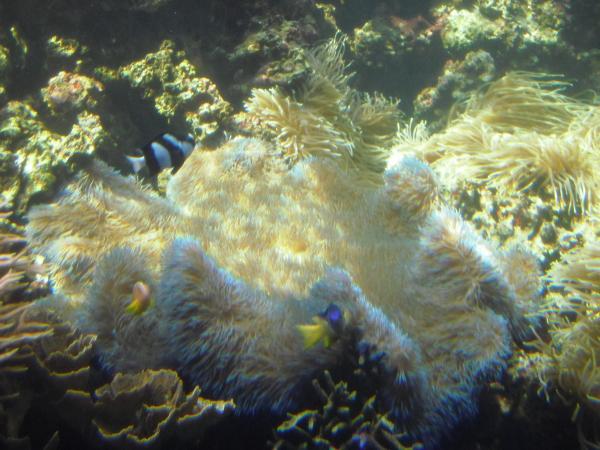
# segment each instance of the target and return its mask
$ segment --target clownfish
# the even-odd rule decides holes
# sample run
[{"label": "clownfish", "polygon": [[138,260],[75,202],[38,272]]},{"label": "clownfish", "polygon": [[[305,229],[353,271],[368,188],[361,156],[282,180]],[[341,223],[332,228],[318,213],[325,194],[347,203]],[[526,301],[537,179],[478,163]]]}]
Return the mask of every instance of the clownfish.
[{"label": "clownfish", "polygon": [[183,138],[179,138],[170,133],[162,133],[137,150],[142,153],[142,156],[126,156],[133,169],[134,173],[138,173],[146,166],[150,175],[155,176],[163,170],[170,167],[172,168],[172,173],[175,173],[182,165],[185,160],[191,153],[194,150],[195,144],[193,137],[189,134]]},{"label": "clownfish", "polygon": [[149,286],[143,282],[139,281],[134,284],[132,291],[132,300],[125,309],[126,312],[132,314],[139,315],[146,311],[146,309],[150,306],[151,300],[151,292]]}]

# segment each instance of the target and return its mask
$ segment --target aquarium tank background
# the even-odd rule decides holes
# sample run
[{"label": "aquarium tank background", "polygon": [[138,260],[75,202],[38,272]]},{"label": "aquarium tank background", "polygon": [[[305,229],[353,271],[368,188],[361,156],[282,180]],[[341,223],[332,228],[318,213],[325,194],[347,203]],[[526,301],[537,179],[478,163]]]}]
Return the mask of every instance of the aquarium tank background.
[{"label": "aquarium tank background", "polygon": [[0,0],[0,449],[519,449],[591,449],[600,447],[600,23],[600,3],[595,0],[278,0],[51,0]]}]

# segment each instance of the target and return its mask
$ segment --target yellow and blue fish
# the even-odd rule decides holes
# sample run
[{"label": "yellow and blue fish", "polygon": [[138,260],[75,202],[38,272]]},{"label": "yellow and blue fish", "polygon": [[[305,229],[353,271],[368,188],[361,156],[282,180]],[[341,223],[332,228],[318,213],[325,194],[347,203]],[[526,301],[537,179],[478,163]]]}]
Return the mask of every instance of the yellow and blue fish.
[{"label": "yellow and blue fish", "polygon": [[312,348],[321,341],[324,347],[329,347],[339,334],[348,318],[346,314],[336,305],[331,303],[323,313],[313,317],[313,324],[298,325],[297,327],[304,339],[304,347],[307,349]]}]

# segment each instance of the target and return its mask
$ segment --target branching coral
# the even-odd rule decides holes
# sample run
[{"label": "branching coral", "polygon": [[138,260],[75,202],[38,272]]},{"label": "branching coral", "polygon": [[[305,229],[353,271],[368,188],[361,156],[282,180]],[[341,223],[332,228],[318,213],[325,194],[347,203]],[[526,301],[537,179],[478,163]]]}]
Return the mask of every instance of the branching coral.
[{"label": "branching coral", "polygon": [[314,379],[313,384],[323,405],[319,410],[306,410],[296,414],[290,414],[290,418],[278,426],[276,433],[279,439],[272,448],[280,450],[303,448],[338,448],[342,449],[363,448],[375,448],[379,449],[390,448],[401,450],[415,450],[421,448],[420,444],[414,443],[407,434],[398,432],[396,425],[380,412],[376,404],[375,396],[365,399],[361,398],[356,391],[350,391],[346,382],[335,383],[329,373],[325,371],[323,384]]},{"label": "branching coral", "polygon": [[[57,291],[69,294],[64,316],[84,332],[97,335],[99,359],[106,370],[133,372],[150,369],[174,368],[187,383],[200,386],[212,398],[233,399],[243,414],[263,410],[284,412],[301,405],[314,377],[325,370],[335,369],[351,350],[367,345],[378,352],[384,369],[379,379],[379,394],[388,401],[392,416],[431,443],[445,430],[476,409],[473,401],[481,380],[498,376],[509,348],[509,329],[518,329],[521,320],[513,293],[490,247],[456,216],[446,220],[434,200],[436,183],[413,177],[415,168],[427,180],[431,174],[426,165],[407,158],[392,161],[376,183],[360,183],[362,175],[336,158],[310,157],[291,162],[259,140],[236,138],[214,152],[194,152],[170,182],[165,200],[95,161],[55,204],[35,208],[29,215],[28,235],[33,246],[51,260]],[[300,330],[319,316],[329,338],[307,348]],[[151,305],[139,315],[130,313],[133,289],[141,281],[148,289]],[[437,236],[460,230],[460,238],[447,241],[448,253],[453,255],[451,278],[445,255],[437,252]],[[421,220],[408,220],[405,214],[418,191],[422,190]],[[438,220],[435,227],[419,227],[430,220]],[[322,316],[331,308],[340,314]],[[454,277],[466,276],[466,281],[457,283]],[[427,271],[421,261],[428,254]],[[359,169],[374,174],[367,166]]]},{"label": "branching coral", "polygon": [[293,98],[284,95],[280,89],[255,89],[246,105],[247,111],[275,137],[286,157],[293,161],[312,155],[325,155],[341,157],[350,165],[362,168],[361,173],[373,179],[371,172],[381,173],[385,167],[385,160],[400,116],[396,103],[378,95],[371,96],[358,93],[347,86],[352,74],[348,73],[343,57],[344,51],[344,39],[338,36],[313,50],[306,52],[306,60],[310,70],[307,80],[297,96]]},{"label": "branching coral", "polygon": [[[418,149],[446,179],[460,178],[483,181],[504,191],[548,188],[554,197],[557,205],[575,214],[587,213],[592,210],[595,200],[595,192],[600,184],[597,170],[600,160],[596,136],[600,114],[597,106],[589,105],[563,95],[560,91],[566,87],[566,83],[554,80],[550,77],[523,73],[509,73],[472,98],[466,105],[466,110],[453,121],[445,131],[423,140]],[[411,152],[415,150],[411,140],[402,140],[398,150],[408,147]]]}]

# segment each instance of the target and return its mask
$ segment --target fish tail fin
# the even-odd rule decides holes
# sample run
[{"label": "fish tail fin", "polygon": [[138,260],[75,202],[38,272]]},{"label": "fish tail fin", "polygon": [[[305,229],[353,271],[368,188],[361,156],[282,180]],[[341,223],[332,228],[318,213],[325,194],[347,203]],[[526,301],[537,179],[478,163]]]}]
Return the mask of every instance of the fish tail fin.
[{"label": "fish tail fin", "polygon": [[134,299],[125,308],[125,312],[129,313],[130,314],[138,315],[138,316],[146,312],[146,311],[150,305],[150,303]]},{"label": "fish tail fin", "polygon": [[125,156],[132,167],[132,169],[136,174],[142,170],[145,166],[145,161],[144,157],[139,157]]},{"label": "fish tail fin", "polygon": [[327,335],[327,325],[322,320],[316,319],[314,324],[310,324],[298,325],[297,328],[303,337],[305,350],[311,348],[318,344],[322,339],[326,346],[328,342]]}]

